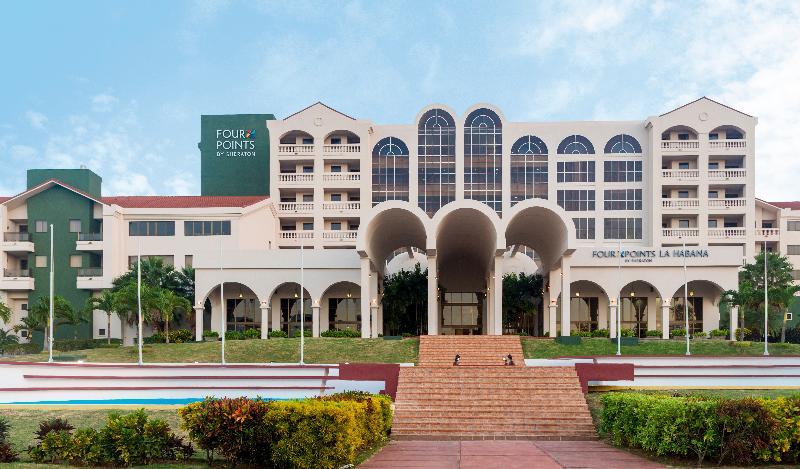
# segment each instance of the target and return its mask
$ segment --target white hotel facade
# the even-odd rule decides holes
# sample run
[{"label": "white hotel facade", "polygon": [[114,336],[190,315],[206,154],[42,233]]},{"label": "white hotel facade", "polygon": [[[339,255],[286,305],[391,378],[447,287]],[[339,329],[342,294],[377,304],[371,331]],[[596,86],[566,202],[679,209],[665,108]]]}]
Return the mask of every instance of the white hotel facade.
[{"label": "white hotel facade", "polygon": [[[204,330],[259,328],[265,339],[269,330],[294,331],[299,325],[300,266],[302,257],[306,323],[314,336],[328,329],[359,328],[364,338],[397,332],[384,329],[381,281],[387,275],[419,264],[428,270],[428,309],[421,331],[430,334],[502,334],[502,276],[509,272],[541,273],[546,279],[536,333],[567,336],[579,330],[609,329],[615,335],[615,316],[621,311],[622,326],[639,332],[658,330],[667,339],[670,329],[683,327],[683,284],[688,281],[692,329],[708,331],[720,327],[719,298],[724,290],[736,288],[739,268],[766,245],[800,265],[800,203],[760,201],[755,195],[757,119],[704,97],[667,113],[637,121],[509,122],[498,108],[482,103],[460,113],[444,105],[428,105],[407,125],[382,125],[351,117],[318,103],[283,119],[264,121],[254,134],[269,133],[269,150],[263,161],[270,185],[262,195],[208,195],[188,197],[97,197],[54,178],[0,201],[0,224],[6,232],[0,251],[0,299],[12,307],[16,320],[25,315],[30,294],[37,288],[32,270],[45,263],[25,234],[34,231],[27,200],[56,186],[90,200],[94,231],[79,227],[73,250],[93,253],[94,267],[76,266],[76,288],[97,294],[128,269],[134,255],[159,256],[179,268],[190,264],[196,269],[195,330],[199,341]],[[121,336],[117,318],[108,332],[104,312],[94,311],[92,337]],[[735,313],[729,320],[735,330]]]}]

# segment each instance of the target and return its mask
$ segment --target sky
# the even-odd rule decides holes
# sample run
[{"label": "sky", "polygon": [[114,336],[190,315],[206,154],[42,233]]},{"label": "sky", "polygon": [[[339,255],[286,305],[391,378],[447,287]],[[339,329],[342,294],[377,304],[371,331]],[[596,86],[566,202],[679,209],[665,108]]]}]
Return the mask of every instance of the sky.
[{"label": "sky", "polygon": [[478,101],[496,104],[511,121],[592,120],[644,120],[705,95],[758,118],[756,152],[756,195],[767,200],[799,200],[800,156],[794,150],[800,127],[800,2],[675,1],[432,1],[187,0],[183,1],[33,1],[4,3],[0,24],[0,196],[24,191],[26,168],[88,167],[104,177],[103,195],[199,194],[200,114],[273,113],[280,119],[319,100],[349,115],[383,124],[411,124],[422,106],[442,102],[461,112]]}]

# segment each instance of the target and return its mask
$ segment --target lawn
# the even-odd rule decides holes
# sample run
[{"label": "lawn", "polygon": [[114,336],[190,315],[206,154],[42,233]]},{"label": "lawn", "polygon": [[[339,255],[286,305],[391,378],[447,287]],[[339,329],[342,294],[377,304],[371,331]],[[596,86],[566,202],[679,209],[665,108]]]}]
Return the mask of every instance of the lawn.
[{"label": "lawn", "polygon": [[[418,354],[419,340],[412,338],[400,340],[335,338],[306,338],[304,362],[309,363],[332,363],[355,362],[388,363],[416,362]],[[299,361],[300,338],[297,339],[237,340],[226,341],[226,361],[230,363],[290,363]],[[199,343],[143,345],[143,358],[146,363],[156,363],[171,362],[179,363],[206,362],[212,363],[220,361],[220,342],[203,342]],[[61,355],[78,356],[88,362],[137,362],[139,350],[135,347],[100,348],[68,352],[54,352],[55,356]],[[44,354],[24,355],[12,358],[24,361],[46,361],[48,355]]]},{"label": "lawn", "polygon": [[[583,338],[580,345],[563,345],[549,339],[523,339],[522,342],[525,358],[548,358],[570,356],[584,356],[615,355],[617,345],[606,338]],[[734,346],[726,340],[706,339],[700,339],[691,341],[691,351],[693,355],[704,355],[759,356],[763,354],[763,343],[752,343],[748,346]],[[686,345],[684,340],[667,340],[653,339],[640,341],[639,345],[631,346],[622,345],[622,355],[685,355]],[[800,344],[791,344],[769,343],[769,350],[771,355],[800,355]]]}]

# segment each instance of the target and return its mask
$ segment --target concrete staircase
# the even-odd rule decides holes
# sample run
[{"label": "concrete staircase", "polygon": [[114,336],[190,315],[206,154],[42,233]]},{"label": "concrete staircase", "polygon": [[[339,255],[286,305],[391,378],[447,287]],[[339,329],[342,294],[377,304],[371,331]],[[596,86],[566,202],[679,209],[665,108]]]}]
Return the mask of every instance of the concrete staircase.
[{"label": "concrete staircase", "polygon": [[[421,337],[419,367],[401,367],[396,401],[392,434],[395,439],[454,440],[513,439],[548,440],[592,440],[598,438],[574,367],[525,367],[518,337],[464,336],[459,337]],[[502,366],[502,357],[510,352],[518,366]],[[459,352],[462,357],[462,366],[452,366],[452,357]],[[436,351],[447,354],[444,361],[433,355]]]}]

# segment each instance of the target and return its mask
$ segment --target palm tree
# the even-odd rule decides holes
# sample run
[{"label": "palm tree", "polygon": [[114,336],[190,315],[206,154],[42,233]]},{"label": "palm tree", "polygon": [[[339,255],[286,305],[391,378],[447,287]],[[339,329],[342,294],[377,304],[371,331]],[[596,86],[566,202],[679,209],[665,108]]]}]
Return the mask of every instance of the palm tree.
[{"label": "palm tree", "polygon": [[44,310],[40,308],[34,309],[30,309],[26,317],[21,318],[18,324],[14,326],[15,333],[23,330],[27,330],[31,332],[42,332],[44,337],[44,345],[47,345],[49,338],[48,332],[49,314],[49,304],[48,308]]},{"label": "palm tree", "polygon": [[180,311],[187,312],[191,310],[191,303],[186,299],[170,290],[161,288],[155,292],[153,300],[153,305],[158,312],[162,321],[164,322],[164,332],[166,343],[169,343],[169,325],[171,321],[175,319],[176,312]]},{"label": "palm tree", "polygon": [[70,325],[73,329],[73,339],[77,341],[78,331],[78,327],[82,324],[87,324],[89,321],[89,311],[85,309],[74,309],[71,304],[61,297],[56,296],[54,303],[54,315],[58,320],[57,325]]},{"label": "palm tree", "polygon": [[6,325],[11,319],[12,314],[11,310],[6,304],[1,301],[0,302],[0,320],[1,318]]},{"label": "palm tree", "polygon": [[[137,283],[131,283],[124,286],[114,293],[114,310],[119,317],[122,325],[122,336],[124,345],[124,323],[133,325],[138,315]],[[155,309],[154,302],[154,294],[156,290],[143,282],[141,286],[142,308],[143,322],[151,322],[151,311]]]},{"label": "palm tree", "polygon": [[[49,310],[50,308],[48,296],[43,296],[36,302],[28,312],[29,323],[40,328],[26,327],[21,327],[35,331],[42,330],[45,336],[44,343],[46,345],[49,339]],[[63,320],[53,325],[72,324],[76,326],[79,324],[73,322],[75,314],[73,307],[66,299],[60,296],[54,296],[53,304],[54,308],[54,318]],[[75,336],[77,339],[77,330],[75,330]],[[64,322],[64,318],[70,319]],[[82,322],[89,322],[87,319]]]},{"label": "palm tree", "polygon": [[0,354],[4,354],[6,349],[10,346],[15,345],[19,343],[19,339],[16,335],[12,334],[8,330],[0,329]]},{"label": "palm tree", "polygon": [[104,290],[99,297],[90,297],[87,302],[87,308],[89,311],[94,310],[103,310],[107,315],[107,343],[111,344],[111,320],[112,314],[116,312],[115,303],[115,294],[109,290]]}]

